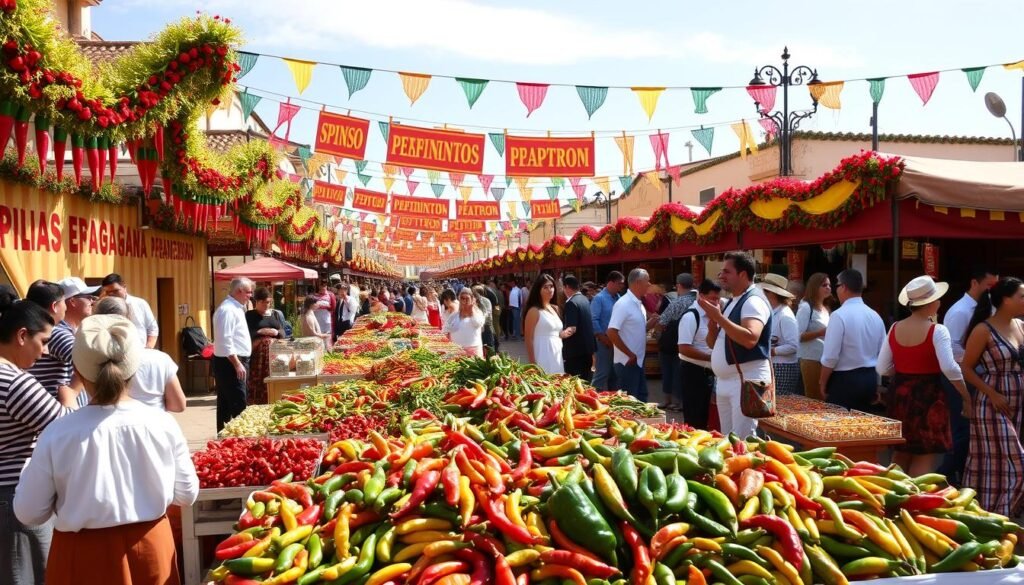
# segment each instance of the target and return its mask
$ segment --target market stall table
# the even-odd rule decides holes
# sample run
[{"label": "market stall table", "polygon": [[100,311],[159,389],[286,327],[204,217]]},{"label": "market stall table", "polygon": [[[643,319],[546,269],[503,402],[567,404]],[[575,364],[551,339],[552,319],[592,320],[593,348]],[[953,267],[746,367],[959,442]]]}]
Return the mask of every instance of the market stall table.
[{"label": "market stall table", "polygon": [[318,384],[318,375],[300,376],[293,372],[283,376],[271,376],[264,379],[267,386],[268,400],[271,404],[279,400],[286,394],[302,388],[314,386]]},{"label": "market stall table", "polygon": [[876,438],[860,440],[840,441],[824,441],[812,439],[804,436],[789,432],[772,423],[770,419],[763,419],[759,421],[759,428],[770,437],[797,444],[806,450],[822,447],[836,447],[837,451],[854,461],[862,461],[878,462],[882,452],[889,448],[905,443],[904,438]]}]

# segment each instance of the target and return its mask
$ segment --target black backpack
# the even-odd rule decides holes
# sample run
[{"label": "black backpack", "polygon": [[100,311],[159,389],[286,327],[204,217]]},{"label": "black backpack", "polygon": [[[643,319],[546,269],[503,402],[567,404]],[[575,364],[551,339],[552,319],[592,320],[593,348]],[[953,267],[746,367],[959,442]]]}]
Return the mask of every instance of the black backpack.
[{"label": "black backpack", "polygon": [[183,351],[186,356],[197,355],[201,355],[203,351],[210,343],[204,331],[196,325],[192,315],[186,318],[185,326],[181,331],[181,346]]}]

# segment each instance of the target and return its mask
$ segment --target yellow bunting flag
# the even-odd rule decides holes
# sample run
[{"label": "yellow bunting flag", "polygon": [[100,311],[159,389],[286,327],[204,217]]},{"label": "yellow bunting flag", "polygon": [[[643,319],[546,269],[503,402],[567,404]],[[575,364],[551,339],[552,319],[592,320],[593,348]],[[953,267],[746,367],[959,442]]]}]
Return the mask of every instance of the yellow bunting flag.
[{"label": "yellow bunting flag", "polygon": [[411,105],[415,103],[422,95],[426,90],[431,80],[431,76],[427,74],[411,73],[406,73],[400,72],[399,75],[405,92],[411,101]]},{"label": "yellow bunting flag", "polygon": [[458,188],[458,190],[463,201],[464,202],[468,202],[472,194],[473,188],[472,186],[463,185]]},{"label": "yellow bunting flag", "polygon": [[517,209],[518,201],[507,201],[508,209],[508,213],[510,221],[516,221],[518,218],[518,213]]},{"label": "yellow bunting flag", "polygon": [[809,91],[812,97],[821,105],[828,108],[837,110],[841,108],[840,99],[840,95],[844,87],[844,81],[831,82],[815,84],[809,86]]},{"label": "yellow bunting flag", "polygon": [[606,176],[602,177],[596,177],[592,180],[597,186],[599,190],[607,196],[610,190],[610,177]]},{"label": "yellow bunting flag", "polygon": [[641,105],[648,117],[650,122],[655,112],[660,95],[665,91],[665,87],[632,87],[631,89],[637,96],[640,101]]},{"label": "yellow bunting flag", "polygon": [[313,69],[316,63],[308,61],[284,58],[284,61],[291,71],[299,94],[303,93],[310,83]]},{"label": "yellow bunting flag", "polygon": [[345,179],[347,176],[348,171],[341,168],[335,168],[334,170],[335,176],[339,183],[344,183]]},{"label": "yellow bunting flag", "polygon": [[532,178],[528,177],[513,177],[513,181],[514,181],[521,194],[521,198],[524,200],[527,200],[531,197],[528,197],[529,192],[530,188],[529,184]]},{"label": "yellow bunting flag", "polygon": [[644,176],[649,183],[653,186],[659,190],[659,192],[663,192],[665,188],[664,183],[660,180],[660,171],[649,171],[645,173],[644,172]]},{"label": "yellow bunting flag", "polygon": [[395,178],[386,176],[382,179],[387,193],[391,193]]},{"label": "yellow bunting flag", "polygon": [[381,165],[385,177],[395,177],[399,171],[398,167],[392,164],[385,163]]},{"label": "yellow bunting flag", "polygon": [[759,149],[748,124],[745,120],[741,122],[732,124],[731,127],[739,139],[740,143],[740,152],[741,158],[745,158],[748,148],[755,154]]},{"label": "yellow bunting flag", "polygon": [[624,133],[620,136],[614,137],[615,142],[622,153],[623,157],[623,175],[633,175],[633,167],[634,137]]},{"label": "yellow bunting flag", "polygon": [[1004,64],[1004,68],[1008,70],[1020,70],[1024,71],[1024,60],[1022,60],[1017,62]]}]

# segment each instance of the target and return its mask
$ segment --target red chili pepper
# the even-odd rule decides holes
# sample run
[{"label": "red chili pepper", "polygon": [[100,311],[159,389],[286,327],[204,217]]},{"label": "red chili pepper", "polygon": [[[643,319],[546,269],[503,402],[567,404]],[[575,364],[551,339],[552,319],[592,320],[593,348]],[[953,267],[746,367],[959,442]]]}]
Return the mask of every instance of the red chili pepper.
[{"label": "red chili pepper", "polygon": [[535,544],[536,538],[524,527],[514,523],[507,517],[500,497],[490,496],[477,487],[475,491],[478,503],[481,503],[488,520],[503,534],[511,540],[520,544],[529,545]]},{"label": "red chili pepper", "polygon": [[299,526],[308,525],[313,525],[319,517],[321,512],[321,507],[319,504],[315,504],[308,507],[295,517],[296,521]]},{"label": "red chili pepper", "polygon": [[339,465],[334,469],[335,474],[341,474],[350,472],[355,473],[364,470],[372,470],[374,466],[370,463],[365,461],[349,461],[351,462],[346,462]]},{"label": "red chili pepper", "polygon": [[516,467],[511,473],[510,478],[513,482],[517,481],[523,478],[532,467],[533,461],[532,452],[528,443],[525,439],[520,442],[519,457],[519,461]]},{"label": "red chili pepper", "polygon": [[560,548],[581,556],[588,557],[598,560],[596,554],[573,542],[561,529],[555,520],[551,519],[548,523],[548,528],[552,541]]},{"label": "red chili pepper", "polygon": [[562,405],[556,403],[551,406],[543,413],[542,417],[535,422],[535,425],[540,428],[543,428],[554,424],[557,419],[558,413]]},{"label": "red chili pepper", "polygon": [[867,468],[856,467],[852,467],[844,471],[843,475],[847,477],[864,476],[874,476],[879,473],[875,471]]},{"label": "red chili pepper", "polygon": [[422,408],[419,408],[410,415],[412,420],[437,420],[437,418],[434,414],[427,410]]},{"label": "red chili pepper", "polygon": [[512,420],[512,425],[529,434],[537,434],[540,429],[536,425],[529,421],[528,417],[522,413],[518,414],[522,416],[514,416]]},{"label": "red chili pepper", "polygon": [[652,439],[636,439],[630,443],[629,450],[634,453],[637,453],[645,450],[658,448],[660,445],[659,441]]},{"label": "red chili pepper", "polygon": [[448,465],[443,470],[441,478],[444,490],[446,502],[451,506],[458,506],[460,495],[459,479],[461,474],[453,458]]},{"label": "red chili pepper", "polygon": [[493,574],[490,565],[482,554],[472,549],[459,549],[454,552],[456,558],[469,562],[472,569],[470,585],[484,585],[492,582],[493,578]]},{"label": "red chili pepper", "polygon": [[948,502],[945,497],[935,494],[913,494],[904,502],[899,506],[911,512],[920,512],[927,511],[947,506]]},{"label": "red chili pepper", "polygon": [[436,488],[440,481],[441,473],[436,470],[430,470],[422,475],[417,481],[413,491],[409,499],[401,509],[396,511],[391,514],[391,518],[399,518],[408,514],[414,510],[429,497]]},{"label": "red chili pepper", "polygon": [[268,491],[279,494],[294,500],[306,508],[312,505],[312,494],[303,484],[287,483],[276,480],[271,485]]},{"label": "red chili pepper", "polygon": [[782,549],[780,552],[784,558],[792,564],[798,571],[802,570],[804,561],[804,553],[800,537],[789,522],[779,517],[767,515],[756,515],[740,523],[742,528],[762,528],[774,536]]},{"label": "red chili pepper", "polygon": [[463,445],[465,448],[466,455],[473,459],[484,460],[485,456],[485,452],[479,444],[461,432],[445,427],[445,430],[448,434],[447,439],[457,445]]},{"label": "red chili pepper", "polygon": [[387,475],[386,486],[389,487],[397,487],[401,483],[403,476],[403,469],[399,469]]},{"label": "red chili pepper", "polygon": [[620,527],[627,544],[628,544],[633,557],[634,567],[631,577],[633,583],[646,584],[653,570],[653,565],[651,559],[650,551],[640,534],[627,521],[620,521]]},{"label": "red chili pepper", "polygon": [[[480,549],[496,557],[506,555],[506,549],[503,543],[493,537],[483,534],[472,532],[465,532],[462,540],[470,542]],[[469,525],[472,525],[478,522],[470,522]]]},{"label": "red chili pepper", "polygon": [[475,396],[474,400],[470,403],[469,408],[471,410],[475,410],[483,407],[488,398],[488,393],[485,391],[478,394],[480,395]]},{"label": "red chili pepper", "polygon": [[619,570],[593,558],[564,550],[552,550],[543,551],[540,556],[540,560],[546,564],[557,564],[571,566],[585,574],[603,579],[607,579],[619,573]]},{"label": "red chili pepper", "polygon": [[801,493],[795,488],[787,484],[782,484],[785,490],[793,496],[795,500],[797,508],[816,512],[824,510],[822,506]]},{"label": "red chili pepper", "polygon": [[599,401],[596,397],[583,393],[576,393],[575,396],[576,400],[585,404],[589,406],[594,409],[599,409],[601,405]]},{"label": "red chili pepper", "polygon": [[369,447],[365,449],[361,455],[362,458],[369,460],[378,460],[382,459],[382,455],[380,453],[375,447]]},{"label": "red chili pepper", "polygon": [[733,449],[733,453],[737,455],[742,455],[747,453],[747,446],[745,441],[741,440],[737,440],[732,445]]},{"label": "red chili pepper", "polygon": [[254,540],[254,536],[250,533],[246,532],[240,532],[230,536],[217,545],[215,551],[219,551],[236,546],[249,541]]},{"label": "red chili pepper", "polygon": [[368,510],[353,514],[350,518],[349,523],[349,527],[353,530],[364,525],[380,521],[381,519],[380,515],[372,511]]},{"label": "red chili pepper", "polygon": [[499,554],[495,556],[495,585],[516,585],[516,578],[508,562],[503,555]]},{"label": "red chili pepper", "polygon": [[423,571],[418,582],[419,585],[429,585],[437,581],[443,577],[451,574],[465,572],[470,569],[469,563],[462,561],[446,561],[448,562],[436,563],[431,565]]},{"label": "red chili pepper", "polygon": [[261,525],[263,523],[263,519],[259,519],[255,518],[249,510],[246,510],[238,522],[239,528],[243,530],[246,529]]},{"label": "red chili pepper", "polygon": [[222,549],[215,550],[215,558],[218,560],[223,560],[232,559],[240,557],[248,550],[256,545],[260,542],[257,538],[249,541],[242,542],[233,546]]}]

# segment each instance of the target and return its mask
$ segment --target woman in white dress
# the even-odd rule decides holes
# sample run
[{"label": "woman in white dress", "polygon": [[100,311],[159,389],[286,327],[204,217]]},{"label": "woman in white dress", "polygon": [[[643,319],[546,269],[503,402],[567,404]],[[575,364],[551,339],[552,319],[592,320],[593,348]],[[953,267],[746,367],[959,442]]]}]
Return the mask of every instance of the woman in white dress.
[{"label": "woman in white dress", "polygon": [[[467,354],[479,357],[484,357],[483,349],[482,332],[485,320],[484,315],[477,306],[475,294],[469,287],[464,287],[459,294],[458,301],[452,305],[455,310],[446,319],[442,331],[448,334],[451,341],[464,349]],[[445,298],[444,293],[441,300]]]},{"label": "woman in white dress", "polygon": [[525,343],[529,363],[538,364],[547,374],[564,374],[564,363],[562,355],[562,340],[575,333],[575,327],[564,329],[557,306],[551,303],[556,293],[554,281],[550,275],[542,274],[535,281],[526,301],[524,321]]},{"label": "woman in white dress", "polygon": [[428,309],[428,299],[423,294],[423,288],[421,288],[416,290],[414,295],[412,295],[413,307],[411,312],[411,316],[417,323],[426,324],[428,321],[427,307]]}]

